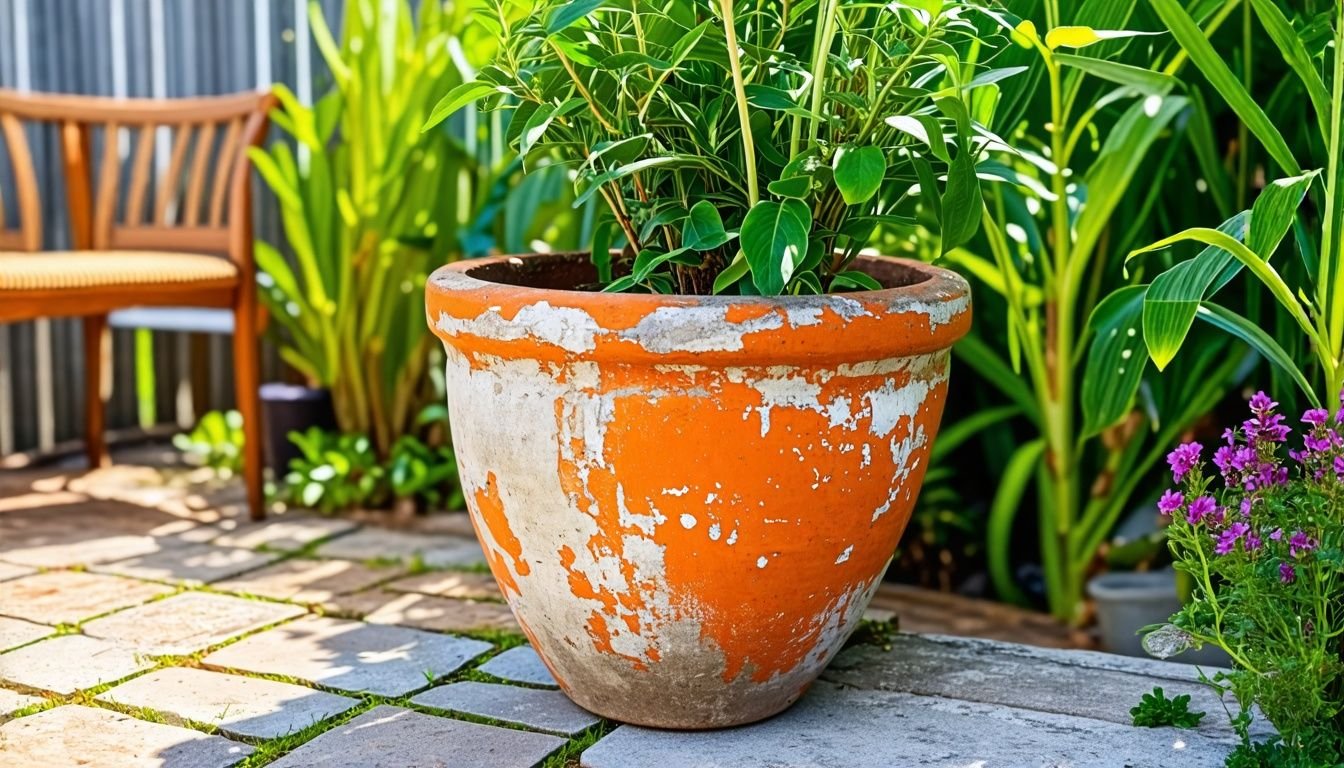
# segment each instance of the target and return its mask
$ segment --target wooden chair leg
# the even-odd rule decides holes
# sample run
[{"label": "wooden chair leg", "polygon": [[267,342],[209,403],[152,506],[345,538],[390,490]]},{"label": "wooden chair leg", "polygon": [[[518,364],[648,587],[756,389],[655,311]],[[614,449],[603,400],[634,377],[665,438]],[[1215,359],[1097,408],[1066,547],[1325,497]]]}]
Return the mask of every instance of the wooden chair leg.
[{"label": "wooden chair leg", "polygon": [[91,469],[106,466],[110,463],[105,442],[105,408],[110,395],[111,379],[110,370],[110,334],[108,330],[106,315],[96,315],[83,318],[83,337],[85,376],[85,401],[86,415],[85,434],[88,463]]},{"label": "wooden chair leg", "polygon": [[243,419],[244,440],[243,457],[243,472],[250,515],[252,520],[263,520],[265,515],[263,483],[264,475],[262,444],[263,436],[259,395],[260,374],[259,370],[258,337],[255,306],[252,301],[242,301],[235,311],[235,327],[233,339],[235,390],[238,409]]}]

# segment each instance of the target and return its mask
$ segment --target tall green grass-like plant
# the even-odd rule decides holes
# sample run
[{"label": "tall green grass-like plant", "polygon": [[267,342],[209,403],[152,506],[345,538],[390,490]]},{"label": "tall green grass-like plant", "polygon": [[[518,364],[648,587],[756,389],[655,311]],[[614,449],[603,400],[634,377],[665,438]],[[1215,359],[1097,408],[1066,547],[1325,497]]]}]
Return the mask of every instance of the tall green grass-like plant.
[{"label": "tall green grass-like plant", "polygon": [[[1142,334],[1149,356],[1159,369],[1165,368],[1185,340],[1196,318],[1238,337],[1289,377],[1312,405],[1339,409],[1336,393],[1344,389],[1344,199],[1344,57],[1338,54],[1344,42],[1344,5],[1309,3],[1290,16],[1273,0],[1245,0],[1301,84],[1300,91],[1310,102],[1320,134],[1308,142],[1316,161],[1298,157],[1278,127],[1223,60],[1194,19],[1175,0],[1149,0],[1190,59],[1261,144],[1282,178],[1267,184],[1249,211],[1243,211],[1216,228],[1194,227],[1132,252],[1130,258],[1185,242],[1196,242],[1206,246],[1199,255],[1176,265],[1153,281],[1142,302]],[[1255,322],[1212,301],[1215,294],[1243,269],[1264,287],[1289,320],[1277,338]],[[1289,283],[1287,259],[1272,259],[1283,246],[1301,260],[1303,279]],[[1306,338],[1307,360],[1289,353],[1291,336]],[[1118,389],[1110,397],[1121,398],[1127,393]]]},{"label": "tall green grass-like plant", "polygon": [[[1098,381],[1083,374],[1089,363],[1112,354],[1100,341],[1129,338],[1118,313],[1135,302],[1135,290],[1120,275],[1121,248],[1154,207],[1160,188],[1150,180],[1164,176],[1198,113],[1193,99],[1176,78],[1153,67],[1141,51],[1152,39],[1149,34],[1127,30],[1135,2],[1100,0],[1075,5],[1044,0],[1044,29],[1027,20],[1001,16],[1033,67],[1028,80],[1049,96],[1046,105],[1028,98],[1004,105],[1025,118],[1023,127],[998,125],[1015,146],[1000,146],[979,172],[1006,182],[988,187],[983,242],[952,251],[948,258],[996,295],[1006,315],[1004,334],[983,322],[956,352],[1007,397],[1015,410],[999,416],[1028,421],[1033,437],[1013,447],[989,512],[987,559],[995,590],[1012,601],[1026,601],[1012,573],[1013,529],[1024,500],[1035,497],[1045,593],[1052,613],[1062,621],[1080,621],[1084,581],[1101,545],[1122,515],[1129,512],[1140,483],[1178,433],[1215,404],[1243,363],[1216,346],[1181,360],[1188,376],[1172,382],[1149,380],[1143,409],[1132,409],[1132,397],[1106,411],[1097,405]],[[1143,367],[1125,362],[1133,352],[1120,351],[1109,371],[1137,387],[1145,381]]]},{"label": "tall green grass-like plant", "polygon": [[471,76],[493,46],[459,5],[425,1],[415,15],[404,0],[385,3],[348,2],[338,42],[315,1],[308,8],[314,40],[330,71],[333,87],[309,107],[281,84],[274,89],[283,104],[272,119],[288,136],[265,150],[253,150],[250,157],[278,200],[291,260],[269,243],[256,244],[263,298],[279,331],[281,357],[315,385],[330,388],[340,430],[370,436],[376,454],[386,456],[399,437],[413,430],[415,417],[426,404],[439,400],[427,371],[435,349],[423,319],[423,286],[430,271],[442,263],[492,247],[496,233],[515,249],[527,242],[522,234],[550,200],[563,195],[563,179],[541,175],[511,190],[519,166],[500,144],[481,138],[476,114],[429,133],[421,130],[438,96]]},{"label": "tall green grass-like plant", "polygon": [[[968,240],[978,228],[982,203],[975,165],[986,134],[972,123],[968,93],[1017,72],[975,66],[988,44],[977,33],[981,4],[960,0],[876,3],[829,0],[725,0],[661,3],[638,0],[541,0],[516,19],[516,3],[493,0],[493,14],[480,20],[498,37],[499,53],[476,79],[447,93],[430,124],[476,100],[512,113],[508,138],[526,159],[559,155],[577,168],[577,200],[602,199],[610,210],[612,225],[598,228],[592,249],[600,281],[606,289],[689,294],[812,294],[878,286],[850,264],[880,226],[915,230],[917,210],[926,210],[944,252]],[[609,254],[612,242],[624,242],[627,257],[613,266]]]}]

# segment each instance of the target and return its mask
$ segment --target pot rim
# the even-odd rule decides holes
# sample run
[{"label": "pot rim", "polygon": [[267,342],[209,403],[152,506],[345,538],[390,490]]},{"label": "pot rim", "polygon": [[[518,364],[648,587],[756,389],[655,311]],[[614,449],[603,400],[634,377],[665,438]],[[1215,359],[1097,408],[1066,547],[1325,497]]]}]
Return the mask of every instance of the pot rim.
[{"label": "pot rim", "polygon": [[[581,269],[589,263],[586,251],[542,254],[510,255],[459,261],[437,268],[426,283],[426,309],[429,326],[445,343],[466,352],[549,359],[591,355],[602,360],[744,364],[743,357],[766,356],[768,364],[850,362],[907,356],[946,349],[969,330],[971,316],[970,285],[954,271],[910,259],[860,255],[854,266],[902,283],[878,290],[808,296],[716,296],[608,293],[526,285],[497,278],[536,279],[547,270]],[[572,325],[570,334],[554,326],[561,317]],[[771,331],[788,330],[785,338]]]}]

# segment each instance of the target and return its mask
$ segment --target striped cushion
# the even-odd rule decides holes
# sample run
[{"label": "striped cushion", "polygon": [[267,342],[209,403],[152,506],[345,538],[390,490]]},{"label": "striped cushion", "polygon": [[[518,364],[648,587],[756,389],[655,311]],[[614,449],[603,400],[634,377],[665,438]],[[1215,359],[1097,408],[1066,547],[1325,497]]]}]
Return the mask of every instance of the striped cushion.
[{"label": "striped cushion", "polygon": [[143,251],[67,251],[30,253],[16,252],[0,252],[0,291],[23,291],[27,292],[136,286],[178,285],[184,287],[226,287],[236,283],[238,276],[237,268],[225,258],[201,254]]}]

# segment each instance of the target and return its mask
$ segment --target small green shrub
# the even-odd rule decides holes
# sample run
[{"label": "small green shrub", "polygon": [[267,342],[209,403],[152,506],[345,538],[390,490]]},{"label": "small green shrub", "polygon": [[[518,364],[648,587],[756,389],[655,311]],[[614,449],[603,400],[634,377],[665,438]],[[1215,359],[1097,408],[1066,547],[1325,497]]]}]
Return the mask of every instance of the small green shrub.
[{"label": "small green shrub", "polygon": [[1130,710],[1134,726],[1139,727],[1162,727],[1195,728],[1206,714],[1202,712],[1191,712],[1188,707],[1191,698],[1189,694],[1180,694],[1169,700],[1161,687],[1155,687],[1151,692],[1144,694],[1139,704]]},{"label": "small green shrub", "polygon": [[183,452],[188,462],[211,468],[218,476],[227,478],[242,470],[242,450],[244,439],[242,415],[234,409],[226,412],[211,411],[203,415],[191,431],[174,435],[172,442],[174,447]]}]

